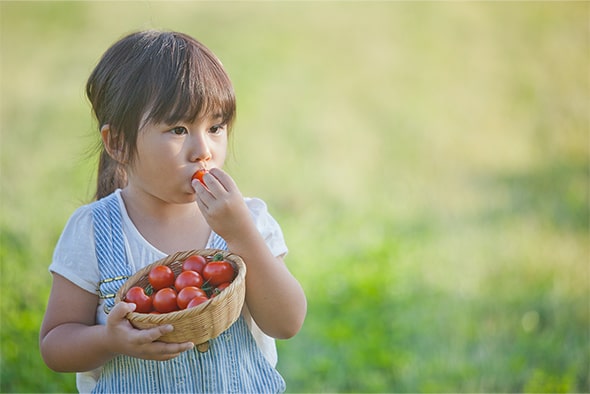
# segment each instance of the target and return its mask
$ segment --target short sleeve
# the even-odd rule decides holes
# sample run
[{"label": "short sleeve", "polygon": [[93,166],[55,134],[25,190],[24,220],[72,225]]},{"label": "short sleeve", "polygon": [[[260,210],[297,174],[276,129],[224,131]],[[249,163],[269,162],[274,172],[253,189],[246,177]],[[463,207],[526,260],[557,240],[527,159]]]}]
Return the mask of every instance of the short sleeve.
[{"label": "short sleeve", "polygon": [[49,267],[49,271],[60,275],[86,291],[96,294],[100,275],[95,250],[92,212],[91,207],[87,205],[77,209],[68,221],[62,233],[54,251],[52,263]]},{"label": "short sleeve", "polygon": [[279,224],[271,215],[268,211],[266,203],[260,199],[256,198],[245,198],[245,202],[249,209],[256,226],[274,256],[284,256],[289,252],[281,229]]}]

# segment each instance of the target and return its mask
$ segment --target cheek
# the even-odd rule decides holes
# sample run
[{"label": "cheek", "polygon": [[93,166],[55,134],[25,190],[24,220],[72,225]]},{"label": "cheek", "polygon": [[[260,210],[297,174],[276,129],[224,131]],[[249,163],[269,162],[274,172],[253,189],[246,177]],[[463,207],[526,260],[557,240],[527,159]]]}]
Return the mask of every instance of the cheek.
[{"label": "cheek", "polygon": [[164,144],[160,144],[138,143],[136,158],[132,166],[132,171],[141,176],[154,177],[169,177],[170,171],[174,171],[178,166],[177,159],[178,161],[179,152],[172,147]]},{"label": "cheek", "polygon": [[220,142],[216,145],[215,160],[215,161],[219,163],[219,166],[223,165],[227,156],[227,151],[228,145],[227,138],[224,142]]},{"label": "cheek", "polygon": [[164,161],[169,162],[180,156],[183,148],[182,143],[173,139],[167,138],[156,133],[143,135],[138,138],[137,143],[137,157],[144,162],[150,162],[153,166],[157,166],[159,162]]},{"label": "cheek", "polygon": [[225,161],[227,154],[227,153],[226,149],[223,149],[217,156],[216,160],[219,161],[220,164],[223,164]]}]

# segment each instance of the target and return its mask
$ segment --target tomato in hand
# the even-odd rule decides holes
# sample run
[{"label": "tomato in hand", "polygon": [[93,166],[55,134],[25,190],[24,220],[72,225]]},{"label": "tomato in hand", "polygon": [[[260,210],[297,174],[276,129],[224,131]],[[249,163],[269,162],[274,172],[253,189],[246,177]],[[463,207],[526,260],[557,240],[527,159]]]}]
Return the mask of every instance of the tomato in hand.
[{"label": "tomato in hand", "polygon": [[183,271],[175,278],[174,286],[178,292],[179,291],[188,286],[201,287],[203,283],[203,278],[198,272],[194,271]]},{"label": "tomato in hand", "polygon": [[136,306],[135,312],[142,313],[148,313],[152,311],[152,298],[146,294],[144,288],[137,286],[135,286],[130,288],[125,296],[125,302],[134,303]]},{"label": "tomato in hand", "polygon": [[209,300],[208,299],[206,296],[196,296],[188,303],[187,308],[187,309],[190,308],[195,307]]},{"label": "tomato in hand", "polygon": [[194,298],[199,296],[202,297],[207,297],[205,291],[197,287],[192,286],[188,286],[179,291],[177,297],[177,304],[180,309],[186,309],[190,301]]},{"label": "tomato in hand", "polygon": [[167,266],[163,265],[158,265],[151,269],[148,275],[148,280],[151,285],[155,290],[159,290],[173,285],[175,280],[175,276],[173,271]]},{"label": "tomato in hand", "polygon": [[158,290],[153,296],[153,305],[157,312],[166,313],[178,310],[177,299],[177,294],[175,290],[169,287]]},{"label": "tomato in hand", "polygon": [[204,267],[203,272],[203,276],[206,281],[213,286],[217,286],[225,282],[231,282],[234,278],[235,273],[233,267],[229,262],[225,261],[211,261]]},{"label": "tomato in hand", "polygon": [[205,185],[203,178],[203,177],[208,171],[205,169],[199,169],[193,174],[192,179],[197,179],[201,184]]},{"label": "tomato in hand", "polygon": [[185,260],[182,265],[182,270],[185,271],[195,271],[201,274],[204,267],[207,263],[206,258],[200,255],[192,255]]}]

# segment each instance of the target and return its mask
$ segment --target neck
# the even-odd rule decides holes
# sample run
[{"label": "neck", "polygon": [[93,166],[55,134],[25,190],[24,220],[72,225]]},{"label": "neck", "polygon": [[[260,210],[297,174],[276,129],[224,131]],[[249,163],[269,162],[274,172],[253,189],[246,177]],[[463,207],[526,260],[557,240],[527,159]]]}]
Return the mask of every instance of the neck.
[{"label": "neck", "polygon": [[122,195],[129,217],[137,229],[147,241],[160,250],[168,254],[183,250],[195,249],[204,247],[211,231],[208,225],[200,211],[196,202],[180,203],[173,203],[167,202],[145,193],[138,193],[133,189],[128,187],[122,190]]},{"label": "neck", "polygon": [[200,211],[196,202],[177,203],[165,201],[153,195],[140,192],[128,186],[122,190],[122,197],[130,217],[139,216],[158,222],[164,223],[169,222],[173,222],[183,218],[189,218],[202,217]]}]

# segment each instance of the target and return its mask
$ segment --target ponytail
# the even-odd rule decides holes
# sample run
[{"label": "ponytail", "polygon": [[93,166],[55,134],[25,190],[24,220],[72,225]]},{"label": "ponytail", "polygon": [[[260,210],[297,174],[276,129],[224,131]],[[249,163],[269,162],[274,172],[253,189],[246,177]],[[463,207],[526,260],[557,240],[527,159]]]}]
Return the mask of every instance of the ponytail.
[{"label": "ponytail", "polygon": [[101,152],[98,165],[97,186],[95,198],[98,200],[114,192],[116,189],[125,187],[127,183],[127,176],[123,165],[112,158],[104,148]]}]

